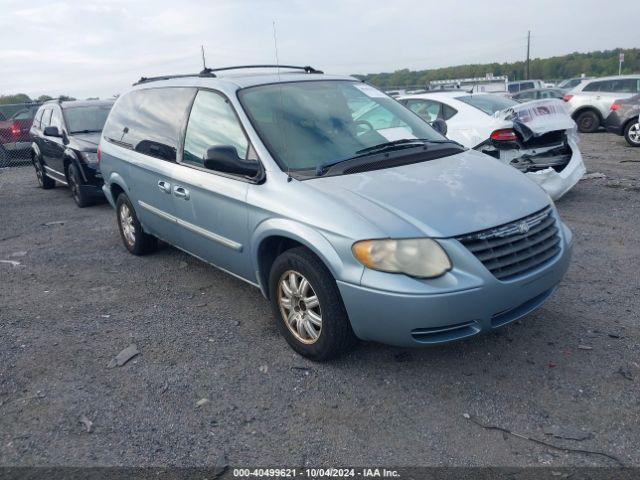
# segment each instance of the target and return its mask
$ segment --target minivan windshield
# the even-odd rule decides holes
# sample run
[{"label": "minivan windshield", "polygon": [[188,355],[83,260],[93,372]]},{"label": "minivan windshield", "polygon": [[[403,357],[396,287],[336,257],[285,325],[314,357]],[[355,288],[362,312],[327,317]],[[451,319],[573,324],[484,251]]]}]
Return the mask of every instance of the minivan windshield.
[{"label": "minivan windshield", "polygon": [[393,99],[367,84],[346,80],[289,82],[251,87],[240,91],[239,97],[256,130],[274,158],[283,170],[303,170],[314,169],[375,150],[370,148],[387,144],[396,146],[407,145],[407,140],[443,142],[447,140],[416,115]]},{"label": "minivan windshield", "polygon": [[64,109],[64,116],[69,134],[89,132],[101,132],[103,128],[111,108],[112,104],[104,104],[100,105],[83,106],[73,107],[68,107]]},{"label": "minivan windshield", "polygon": [[482,94],[478,95],[473,95],[457,97],[456,99],[460,101],[468,104],[484,112],[489,115],[493,115],[497,112],[511,107],[518,104],[516,101],[496,94]]}]

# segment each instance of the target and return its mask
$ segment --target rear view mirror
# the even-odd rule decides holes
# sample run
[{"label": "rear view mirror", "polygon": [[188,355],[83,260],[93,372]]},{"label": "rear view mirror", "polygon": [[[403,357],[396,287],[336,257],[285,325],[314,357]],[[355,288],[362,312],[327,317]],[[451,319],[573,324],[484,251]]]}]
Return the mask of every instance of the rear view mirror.
[{"label": "rear view mirror", "polygon": [[438,118],[429,124],[433,127],[433,129],[444,136],[446,136],[448,128],[446,123],[443,119],[439,118]]},{"label": "rear view mirror", "polygon": [[240,158],[235,147],[228,145],[221,145],[211,147],[207,150],[206,157],[204,161],[204,167],[208,169],[229,174],[240,175],[252,178],[258,175],[259,171],[259,167],[258,162]]},{"label": "rear view mirror", "polygon": [[44,128],[44,132],[43,132],[45,136],[56,137],[60,137],[62,136],[57,126],[49,126]]}]

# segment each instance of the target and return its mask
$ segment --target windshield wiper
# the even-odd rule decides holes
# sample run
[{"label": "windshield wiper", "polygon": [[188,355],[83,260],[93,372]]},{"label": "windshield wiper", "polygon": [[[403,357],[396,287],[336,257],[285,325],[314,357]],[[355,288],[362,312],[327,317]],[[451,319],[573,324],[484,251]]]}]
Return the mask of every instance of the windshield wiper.
[{"label": "windshield wiper", "polygon": [[83,130],[73,131],[68,134],[72,135],[70,134],[87,133],[98,133],[102,131],[103,130],[92,130],[87,129]]},{"label": "windshield wiper", "polygon": [[455,141],[447,139],[426,139],[416,138],[414,139],[401,139],[380,144],[369,147],[356,151],[354,156],[347,157],[342,159],[329,161],[319,165],[316,168],[316,176],[321,176],[331,167],[338,164],[374,153],[403,148],[411,148],[412,146],[430,144],[448,144],[448,143],[456,145],[463,149],[466,147]]},{"label": "windshield wiper", "polygon": [[386,142],[359,150],[354,153],[361,154],[368,153],[380,150],[391,149],[397,146],[403,146],[407,144],[416,143],[424,143],[429,141],[429,139],[420,139],[416,138],[412,139],[405,139],[407,138],[393,141]]}]

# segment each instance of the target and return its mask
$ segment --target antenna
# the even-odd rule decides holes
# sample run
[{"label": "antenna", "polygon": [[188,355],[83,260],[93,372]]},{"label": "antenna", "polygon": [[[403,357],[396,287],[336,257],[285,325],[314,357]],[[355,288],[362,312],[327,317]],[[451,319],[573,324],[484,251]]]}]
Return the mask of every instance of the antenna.
[{"label": "antenna", "polygon": [[[277,44],[276,22],[274,18],[272,23],[273,27],[273,34],[275,54],[276,65],[278,78],[278,82],[280,82],[280,67]],[[282,93],[282,87],[279,83],[280,103],[281,109],[284,110],[284,107]],[[286,150],[287,146],[287,141],[286,132],[284,128],[282,130],[283,138],[283,142]],[[287,166],[287,182],[291,182],[292,178],[290,174],[290,166]]]},{"label": "antenna", "polygon": [[[275,57],[277,68],[277,72],[279,77],[280,72],[279,63],[278,48],[277,43],[276,22],[274,19],[272,23],[273,27],[273,34],[275,53]],[[280,76],[279,79],[280,81]]]},{"label": "antenna", "polygon": [[206,64],[205,51],[203,45],[201,45],[201,51],[203,67],[203,71],[206,71],[207,69]]}]

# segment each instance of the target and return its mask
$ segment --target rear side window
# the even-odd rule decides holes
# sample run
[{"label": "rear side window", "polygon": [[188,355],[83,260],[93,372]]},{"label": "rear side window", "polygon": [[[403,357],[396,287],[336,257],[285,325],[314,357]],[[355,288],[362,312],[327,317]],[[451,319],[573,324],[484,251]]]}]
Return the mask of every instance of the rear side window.
[{"label": "rear side window", "polygon": [[246,158],[248,147],[248,141],[233,110],[226,99],[216,93],[209,91],[200,91],[193,104],[185,136],[183,162],[199,166],[203,165],[207,150],[215,146],[234,146],[240,158]]},{"label": "rear side window", "polygon": [[588,92],[590,92],[601,91],[604,86],[605,83],[608,83],[604,81],[595,81],[597,82],[592,82],[587,85],[583,88],[583,91]]},{"label": "rear side window", "polygon": [[43,129],[49,126],[50,124],[51,117],[52,113],[52,108],[49,108],[44,111],[41,124],[41,128]]},{"label": "rear side window", "polygon": [[34,119],[33,126],[36,128],[40,128],[41,126],[41,122],[44,110],[44,108],[40,108],[36,114],[36,115]]},{"label": "rear side window", "polygon": [[58,128],[58,130],[62,130],[63,124],[62,115],[60,110],[56,108],[54,108],[52,112],[50,123],[50,126],[54,126]]},{"label": "rear side window", "polygon": [[444,121],[448,120],[454,116],[457,112],[457,110],[443,103],[442,108],[442,113]]},{"label": "rear side window", "polygon": [[125,95],[115,105],[104,128],[104,137],[108,140],[122,146],[150,156],[164,160],[175,161],[182,125],[186,117],[188,109],[195,94],[195,89],[189,88],[155,88],[157,89],[135,90]]}]

